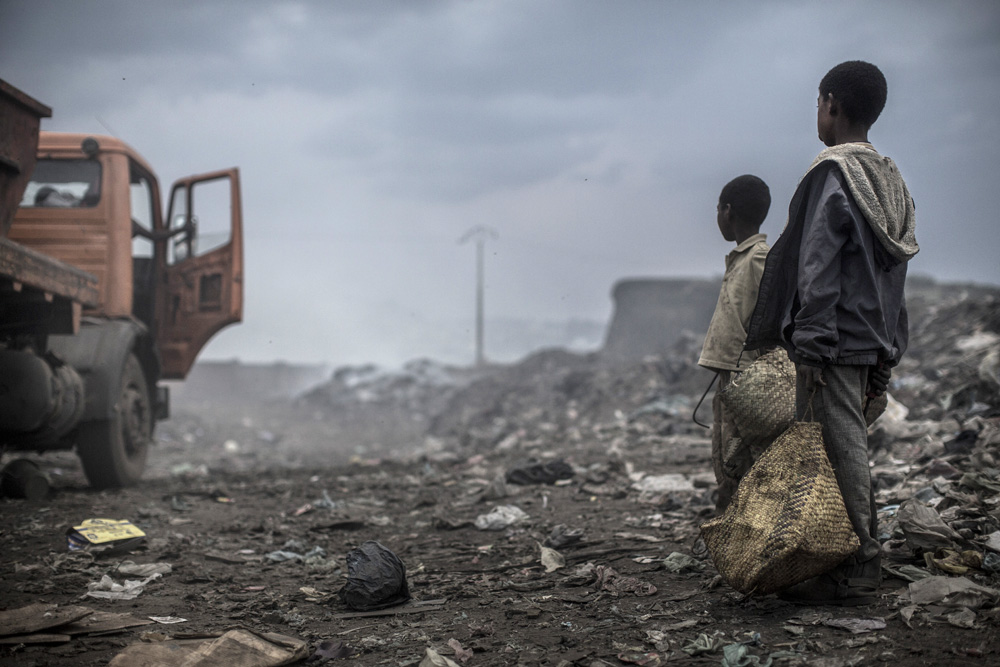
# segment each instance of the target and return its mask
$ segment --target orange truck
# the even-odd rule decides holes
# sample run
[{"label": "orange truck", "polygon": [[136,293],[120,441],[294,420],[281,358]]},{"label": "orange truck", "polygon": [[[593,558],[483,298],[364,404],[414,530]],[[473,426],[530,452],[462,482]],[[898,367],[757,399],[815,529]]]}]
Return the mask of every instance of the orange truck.
[{"label": "orange truck", "polygon": [[160,380],[184,379],[203,346],[224,326],[242,321],[243,291],[242,223],[239,173],[235,167],[175,181],[164,209],[157,178],[148,163],[126,143],[109,136],[40,132],[40,120],[52,116],[49,108],[0,79],[0,453],[75,449],[90,485],[102,489],[136,484],[142,477],[156,422],[169,416],[169,392]]}]

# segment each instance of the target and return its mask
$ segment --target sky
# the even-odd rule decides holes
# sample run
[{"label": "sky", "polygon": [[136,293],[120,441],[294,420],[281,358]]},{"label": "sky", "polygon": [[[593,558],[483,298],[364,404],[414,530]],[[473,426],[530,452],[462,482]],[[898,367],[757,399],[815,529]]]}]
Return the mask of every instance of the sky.
[{"label": "sky", "polygon": [[754,173],[769,183],[773,204],[761,231],[777,239],[795,186],[822,145],[816,137],[816,87],[827,70],[846,59],[878,64],[889,82],[888,103],[869,136],[876,148],[896,161],[916,202],[918,253],[909,270],[944,281],[1000,284],[1000,233],[993,196],[1000,180],[1000,4],[991,1],[693,2],[658,0],[345,0],[324,2],[64,0],[0,0],[0,77],[54,109],[42,129],[115,135],[130,144],[154,167],[164,190],[177,178],[235,165],[241,170],[246,265],[244,322],[217,334],[201,358],[267,362],[397,365],[424,355],[457,364],[474,359],[475,244],[459,240],[478,225],[496,232],[485,243],[486,356],[490,358],[490,322],[498,319],[549,322],[610,319],[612,285],[624,278],[721,276],[729,249],[716,226],[715,207],[721,187],[738,174]]}]

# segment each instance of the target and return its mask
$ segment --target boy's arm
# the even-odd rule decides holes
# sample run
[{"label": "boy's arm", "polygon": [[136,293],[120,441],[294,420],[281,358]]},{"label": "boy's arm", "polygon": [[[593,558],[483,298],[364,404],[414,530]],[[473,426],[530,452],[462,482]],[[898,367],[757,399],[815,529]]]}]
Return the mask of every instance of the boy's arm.
[{"label": "boy's arm", "polygon": [[834,360],[838,343],[837,306],[840,299],[841,279],[841,250],[848,241],[852,217],[847,196],[833,166],[824,178],[818,178],[810,195],[803,227],[797,281],[800,308],[795,317],[794,331],[791,338],[800,362],[814,366],[824,366]]}]

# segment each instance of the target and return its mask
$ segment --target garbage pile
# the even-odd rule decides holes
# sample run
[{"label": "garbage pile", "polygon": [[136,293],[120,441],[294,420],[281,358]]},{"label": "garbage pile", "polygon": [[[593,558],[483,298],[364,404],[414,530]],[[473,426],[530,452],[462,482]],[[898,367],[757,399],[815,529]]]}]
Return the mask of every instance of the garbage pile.
[{"label": "garbage pile", "polygon": [[423,415],[436,413],[455,390],[465,385],[477,375],[477,370],[446,365],[427,359],[419,359],[406,363],[399,372],[386,371],[373,364],[340,367],[335,370],[329,382],[314,388],[295,399],[298,405],[316,408],[329,412],[342,412],[352,410],[363,405],[375,407],[399,409]]}]

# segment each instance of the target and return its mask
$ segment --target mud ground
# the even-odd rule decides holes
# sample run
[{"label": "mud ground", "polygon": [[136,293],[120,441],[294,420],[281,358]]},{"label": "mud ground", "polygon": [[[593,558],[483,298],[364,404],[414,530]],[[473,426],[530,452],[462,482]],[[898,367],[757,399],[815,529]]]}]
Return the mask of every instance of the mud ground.
[{"label": "mud ground", "polygon": [[[12,665],[101,665],[132,642],[245,628],[299,637],[314,650],[324,642],[340,642],[355,655],[340,662],[359,665],[418,665],[429,648],[464,665],[721,664],[721,650],[692,655],[683,651],[701,638],[708,646],[746,642],[749,654],[778,664],[841,665],[874,664],[996,664],[1000,657],[997,617],[987,617],[971,629],[935,622],[910,626],[900,617],[897,593],[906,582],[888,579],[877,605],[856,609],[796,607],[770,597],[745,599],[720,581],[697,541],[697,526],[713,513],[708,440],[698,433],[670,434],[669,419],[632,423],[611,446],[600,437],[529,452],[569,462],[577,472],[570,481],[553,485],[506,485],[509,497],[484,501],[482,491],[526,454],[515,447],[483,453],[431,451],[423,444],[412,451],[374,452],[372,443],[355,451],[336,426],[260,405],[241,414],[181,414],[163,426],[145,483],[123,491],[95,492],[88,488],[71,454],[41,458],[55,488],[47,503],[3,500],[0,529],[3,609],[41,602],[126,613],[140,619],[169,616],[187,619],[176,625],[147,625],[104,636],[78,636],[58,644],[0,646],[0,661]],[[415,613],[354,617],[335,593],[344,585],[346,552],[367,540],[377,540],[404,561],[410,592],[417,601],[441,601]],[[93,517],[128,519],[147,533],[146,545],[132,553],[98,557],[67,553],[65,532],[75,523]],[[129,602],[84,598],[88,584],[114,572],[123,560],[170,563],[173,569]],[[579,543],[559,548],[566,566],[548,573],[540,560],[540,545],[558,524],[583,532]],[[471,522],[500,503],[516,505],[530,516],[525,522],[497,531],[478,530]],[[637,473],[686,475],[695,490],[676,492],[641,491],[632,481]],[[304,554],[318,545],[327,557],[273,563],[266,555],[283,549]],[[884,620],[884,628],[856,634],[835,624],[838,619]],[[666,569],[664,559],[674,552],[694,557],[694,565],[677,573]],[[614,570],[601,583],[581,565]]]}]

